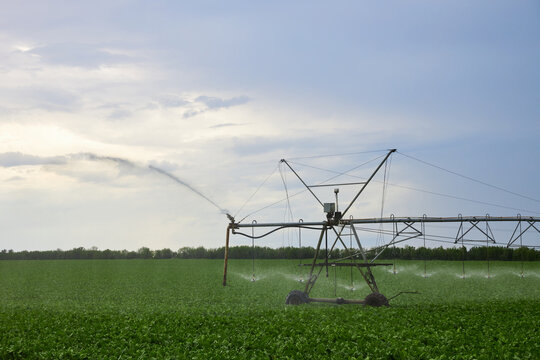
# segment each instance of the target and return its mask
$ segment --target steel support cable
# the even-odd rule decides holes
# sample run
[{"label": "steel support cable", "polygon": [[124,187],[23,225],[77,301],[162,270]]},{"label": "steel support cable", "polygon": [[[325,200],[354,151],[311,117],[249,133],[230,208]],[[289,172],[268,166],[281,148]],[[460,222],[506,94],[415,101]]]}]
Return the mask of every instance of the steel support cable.
[{"label": "steel support cable", "polygon": [[270,178],[275,172],[279,167],[280,163],[278,163],[274,169],[258,187],[255,191],[243,204],[236,212],[234,216],[235,218],[238,214],[247,204],[258,192]]},{"label": "steel support cable", "polygon": [[[383,218],[384,204],[385,190],[387,170],[388,170],[388,162],[389,164],[388,160],[385,164],[383,176],[382,190],[381,199],[381,205],[380,218]],[[379,246],[383,241],[383,233],[382,235],[383,225],[382,223],[378,225],[381,232],[377,233],[376,245]]]},{"label": "steel support cable", "polygon": [[[284,187],[286,198],[286,203],[285,216],[284,221],[293,220],[294,218],[292,212],[292,210],[290,204],[290,199],[287,184],[284,173],[280,162],[279,169],[279,171],[282,182],[282,183]],[[287,213],[289,213],[290,217],[287,217]]]},{"label": "steel support cable", "polygon": [[[279,170],[286,196],[286,201],[285,218],[285,222],[288,220],[293,221],[294,217],[293,218],[292,208],[290,204],[290,199],[287,185],[286,176],[283,171],[281,165],[281,161],[279,164]],[[288,244],[290,248],[291,243],[290,240],[290,233],[288,233],[287,236]],[[286,215],[290,215],[289,219]]]},{"label": "steel support cable", "polygon": [[[382,192],[381,209],[380,216],[382,219],[384,211],[384,206],[386,198],[387,185],[389,178],[392,157],[391,155],[386,163],[385,161],[385,167],[383,179],[383,188]],[[379,245],[384,242],[384,234],[380,233],[379,234],[377,240],[377,245]],[[378,226],[382,230],[384,226],[383,222]]]},{"label": "steel support cable", "polygon": [[[284,198],[263,207],[248,214],[241,219],[238,223],[238,224],[250,216],[251,216],[259,212],[269,208],[278,204],[288,199]],[[291,195],[290,194],[290,198],[294,197],[307,191],[306,189],[305,189]]]},{"label": "steel support cable", "polygon": [[416,191],[448,198],[465,201],[491,206],[512,210],[518,211],[522,211],[535,214],[540,214],[540,212],[531,210],[511,207],[493,203],[461,197],[448,194],[439,193],[427,190],[420,189],[396,184],[388,184],[391,186],[399,187],[405,189]]},{"label": "steel support cable", "polygon": [[[396,184],[390,183],[386,185],[402,188],[408,190],[444,197],[486,205],[501,208],[519,211],[522,211],[535,214],[540,214],[540,212],[526,209],[522,209],[510,207],[498,204],[481,201],[432,191]],[[347,173],[365,165],[365,163],[346,172],[339,172],[331,170],[294,162],[290,162],[315,169],[337,174],[336,176],[322,182],[322,184],[343,175],[346,175],[351,177],[365,180],[366,178],[349,174]],[[246,219],[248,217],[277,204],[287,199],[282,199],[278,201],[250,213],[240,220],[239,223]],[[308,190],[303,190],[290,196],[293,197]],[[311,158],[309,157],[302,158],[293,158],[289,160]],[[272,173],[259,188],[256,192],[257,192],[273,173]],[[413,158],[398,151],[397,151],[402,155]],[[370,162],[375,160],[385,155],[381,155],[380,157],[369,161]],[[437,167],[438,166],[427,163],[429,165]],[[254,194],[247,200],[249,201],[254,195]],[[492,185],[486,183],[487,187]],[[501,188],[498,190],[507,191]],[[515,193],[515,195],[522,196],[522,195]],[[538,200],[531,198],[531,200],[538,201]],[[376,183],[380,181],[372,180]],[[442,170],[452,172],[441,168]],[[418,159],[414,158],[416,160],[423,161]],[[471,180],[476,181],[476,180],[471,178]],[[459,176],[462,175],[455,173]],[[246,205],[244,204],[241,209]],[[240,209],[236,212],[239,213]],[[493,187],[497,188],[499,187],[493,186]],[[523,197],[527,198],[529,197],[525,196]]]},{"label": "steel support cable", "polygon": [[327,169],[309,165],[289,160],[290,163],[314,169],[333,173],[338,175],[333,177],[322,182],[321,184],[323,184],[331,180],[338,178],[339,176],[346,175],[352,176],[354,175],[349,175],[348,173],[377,160],[382,158],[387,154],[383,154],[365,162],[358,165],[344,172],[340,172]]},{"label": "steel support cable", "polygon": [[533,198],[529,196],[514,192],[498,186],[490,184],[456,172],[428,162],[417,158],[413,156],[405,154],[399,151],[396,151],[400,154],[406,157],[419,162],[430,166],[446,172],[465,179],[496,189],[516,196],[533,201],[540,203],[540,200]]},{"label": "steel support cable", "polygon": [[[319,184],[323,184],[335,179],[340,176],[343,175],[347,175],[347,172],[353,171],[354,170],[370,162],[374,161],[383,157],[385,155],[382,155],[378,157],[367,162],[357,166],[349,170],[346,172],[341,173],[337,173],[337,175],[329,178],[319,183]],[[240,223],[247,218],[259,212],[276,205],[288,199],[285,198],[265,206],[248,214],[241,219],[238,223]],[[289,198],[292,198],[309,190],[305,189],[304,189],[289,196]],[[319,169],[321,170],[328,171],[332,172],[332,171],[324,169]],[[311,167],[312,166],[304,165],[303,166]]]},{"label": "steel support cable", "polygon": [[[540,214],[540,212],[526,209],[521,209],[483,201],[466,198],[448,194],[440,193],[432,191],[392,183],[388,183],[387,185],[404,189],[408,190],[415,191],[438,196],[476,203],[501,208],[518,211],[521,211],[534,214]],[[316,169],[332,173],[338,174],[337,176],[344,175],[359,179],[366,180],[365,177],[358,176],[346,173],[340,173],[336,171],[312,166],[304,164],[297,164]],[[373,180],[371,181],[380,183],[380,181]]]},{"label": "steel support cable", "polygon": [[376,150],[359,152],[347,153],[335,154],[319,155],[304,157],[300,157],[290,158],[290,160],[312,159],[328,157],[347,156],[348,156],[371,153],[384,152],[390,151],[387,149],[382,149],[380,150]]}]

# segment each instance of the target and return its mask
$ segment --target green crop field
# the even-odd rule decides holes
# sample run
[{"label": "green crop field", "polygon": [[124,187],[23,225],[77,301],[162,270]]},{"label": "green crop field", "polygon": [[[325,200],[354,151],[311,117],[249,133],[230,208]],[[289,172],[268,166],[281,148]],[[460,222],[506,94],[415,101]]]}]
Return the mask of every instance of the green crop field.
[{"label": "green crop field", "polygon": [[[427,277],[424,277],[424,263],[420,261],[397,261],[397,274],[380,267],[374,270],[381,291],[389,297],[402,290],[417,290],[420,294],[404,294],[392,300],[390,308],[371,308],[354,305],[307,304],[300,306],[286,306],[284,300],[289,291],[303,286],[298,280],[302,275],[295,261],[256,261],[256,282],[251,282],[251,260],[230,261],[229,286],[221,287],[223,262],[214,260],[176,260],[110,260],[0,261],[0,358],[166,358],[221,359],[229,358],[306,359],[324,358],[347,359],[381,358],[448,359],[540,358],[540,263],[524,263],[525,278],[520,278],[521,266],[519,262],[490,262],[490,278],[486,278],[488,265],[483,262],[466,262],[466,278],[460,278],[463,265],[459,262],[427,262]],[[351,290],[350,268],[330,269],[328,278],[322,273],[311,295],[315,297],[327,297],[364,298],[368,293],[367,286],[360,282],[359,274],[353,273],[355,291]]]}]

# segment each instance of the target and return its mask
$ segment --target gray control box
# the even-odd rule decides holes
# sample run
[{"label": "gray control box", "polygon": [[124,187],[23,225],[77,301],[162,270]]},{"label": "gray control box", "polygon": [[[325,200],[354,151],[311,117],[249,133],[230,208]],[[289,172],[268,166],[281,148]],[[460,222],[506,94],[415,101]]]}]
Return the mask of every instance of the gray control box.
[{"label": "gray control box", "polygon": [[335,211],[335,203],[324,203],[324,212],[327,213],[334,213]]}]

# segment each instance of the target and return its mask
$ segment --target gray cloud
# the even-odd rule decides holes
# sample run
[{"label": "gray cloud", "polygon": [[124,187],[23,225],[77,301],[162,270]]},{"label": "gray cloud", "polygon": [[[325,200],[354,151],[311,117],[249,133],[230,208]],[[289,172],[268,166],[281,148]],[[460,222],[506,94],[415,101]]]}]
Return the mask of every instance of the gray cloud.
[{"label": "gray cloud", "polygon": [[223,99],[216,97],[200,96],[195,99],[195,101],[205,104],[209,109],[215,109],[226,108],[239,105],[245,104],[249,102],[250,98],[246,96],[241,96],[235,97],[228,99]]},{"label": "gray cloud", "polygon": [[209,128],[217,128],[228,127],[241,126],[245,124],[229,123],[220,123],[222,124],[218,124],[210,126]]},{"label": "gray cloud", "polygon": [[158,99],[159,104],[165,107],[181,107],[189,104],[191,103],[187,100],[179,96],[173,95],[164,95]]},{"label": "gray cloud", "polygon": [[203,95],[196,98],[192,103],[195,104],[199,104],[205,107],[202,109],[192,110],[188,110],[184,112],[183,117],[188,118],[193,116],[198,115],[210,110],[217,110],[245,104],[252,100],[246,96],[239,96],[228,99],[224,99],[216,97],[206,96]]},{"label": "gray cloud", "polygon": [[28,91],[29,95],[37,101],[40,108],[57,109],[70,110],[74,110],[79,102],[80,96],[72,92],[59,89],[42,88],[40,89],[35,89]]},{"label": "gray cloud", "polygon": [[80,106],[80,102],[81,96],[71,91],[55,88],[56,84],[51,84],[51,86],[46,88],[41,86],[37,87],[19,87],[14,89],[10,88],[0,88],[0,94],[2,105],[0,112],[6,112],[15,111],[23,109],[41,109],[53,111],[75,112]]},{"label": "gray cloud", "polygon": [[199,114],[204,112],[205,111],[192,110],[188,110],[183,113],[183,117],[186,118],[192,117]]},{"label": "gray cloud", "polygon": [[114,120],[119,120],[127,118],[131,116],[132,114],[132,112],[128,110],[122,109],[115,109],[117,110],[113,110],[109,115],[108,118]]},{"label": "gray cloud", "polygon": [[30,53],[40,56],[45,62],[55,64],[74,66],[93,67],[97,67],[104,64],[109,64],[125,62],[131,59],[128,55],[112,53],[102,48],[104,44],[100,45],[78,43],[57,43],[31,49]]},{"label": "gray cloud", "polygon": [[63,156],[47,157],[43,157],[21,153],[22,152],[7,152],[0,154],[0,166],[5,167],[12,167],[28,165],[41,165],[60,164],[64,164],[67,162],[67,158]]}]

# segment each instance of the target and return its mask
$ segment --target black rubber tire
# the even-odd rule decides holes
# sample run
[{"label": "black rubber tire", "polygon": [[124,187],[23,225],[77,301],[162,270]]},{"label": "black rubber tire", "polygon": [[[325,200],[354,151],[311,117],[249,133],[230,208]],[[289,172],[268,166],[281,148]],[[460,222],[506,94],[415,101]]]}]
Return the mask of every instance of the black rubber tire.
[{"label": "black rubber tire", "polygon": [[293,290],[287,295],[285,303],[288,305],[300,305],[308,302],[308,296],[303,292],[299,290]]},{"label": "black rubber tire", "polygon": [[364,306],[370,306],[377,307],[386,306],[390,306],[388,300],[384,295],[380,293],[375,292],[366,296],[364,300]]}]

